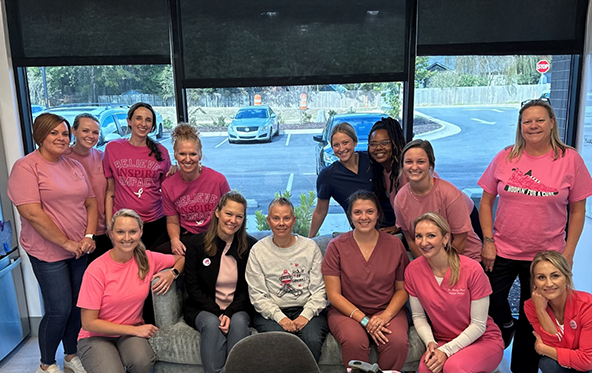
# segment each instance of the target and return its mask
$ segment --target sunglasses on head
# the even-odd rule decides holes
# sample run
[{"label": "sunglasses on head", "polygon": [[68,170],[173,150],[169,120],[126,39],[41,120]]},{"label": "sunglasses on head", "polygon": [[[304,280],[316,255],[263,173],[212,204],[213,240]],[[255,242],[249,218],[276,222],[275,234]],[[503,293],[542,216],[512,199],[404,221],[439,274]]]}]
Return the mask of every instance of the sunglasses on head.
[{"label": "sunglasses on head", "polygon": [[527,104],[533,103],[534,104],[541,103],[545,103],[549,105],[551,105],[551,102],[549,98],[539,98],[537,99],[532,99],[526,100],[521,102],[521,107],[522,107]]}]

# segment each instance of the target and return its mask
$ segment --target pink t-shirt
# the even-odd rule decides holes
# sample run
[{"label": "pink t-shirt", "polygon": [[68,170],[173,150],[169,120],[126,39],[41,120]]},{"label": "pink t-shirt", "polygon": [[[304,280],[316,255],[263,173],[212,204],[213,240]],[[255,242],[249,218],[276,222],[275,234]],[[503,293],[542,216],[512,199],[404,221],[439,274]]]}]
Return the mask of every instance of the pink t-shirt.
[{"label": "pink t-shirt", "polygon": [[434,177],[434,184],[431,190],[424,196],[419,196],[415,195],[411,192],[409,184],[404,185],[396,196],[394,209],[396,217],[397,224],[403,231],[407,231],[412,238],[415,234],[414,220],[421,215],[427,212],[435,212],[443,216],[448,222],[451,228],[452,234],[467,233],[467,238],[464,255],[479,261],[482,247],[482,243],[474,231],[471,222],[467,204],[462,192],[449,182],[440,178]]},{"label": "pink t-shirt", "polygon": [[[110,255],[110,250],[92,262],[85,272],[79,294],[77,305],[80,309],[99,310],[98,318],[121,325],[140,325],[144,324],[142,313],[144,302],[149,293],[152,276],[166,268],[172,267],[175,261],[173,256],[150,251],[146,251],[150,269],[142,281],[138,276],[138,266],[134,258],[125,263],[119,263],[113,260]],[[105,335],[86,331],[81,328],[78,339]]]},{"label": "pink t-shirt", "polygon": [[115,193],[113,213],[123,208],[133,209],[138,213],[144,222],[151,222],[163,217],[161,197],[161,183],[165,180],[165,176],[171,166],[168,150],[163,145],[157,144],[163,156],[163,161],[157,162],[154,154],[149,156],[150,151],[147,146],[139,147],[131,145],[127,139],[118,139],[107,144],[103,160],[105,176],[109,178],[114,178],[115,186]]},{"label": "pink t-shirt", "polygon": [[507,259],[531,261],[536,253],[542,250],[551,250],[563,252],[565,245],[565,228],[567,221],[567,205],[571,202],[583,200],[592,195],[592,179],[580,155],[574,150],[568,149],[564,157],[553,160],[554,155],[553,151],[541,156],[532,156],[524,152],[521,157],[510,162],[506,161],[509,148],[498,153],[483,174],[478,183],[488,194],[499,196],[494,228],[494,236],[498,255]]},{"label": "pink t-shirt", "polygon": [[236,259],[231,255],[227,255],[233,241],[227,243],[222,253],[220,260],[220,265],[216,285],[216,302],[221,310],[225,310],[233,301],[238,279],[238,271]]},{"label": "pink t-shirt", "polygon": [[91,147],[89,155],[81,155],[72,150],[66,157],[71,158],[82,164],[86,171],[91,185],[97,201],[98,219],[96,235],[102,235],[106,233],[105,218],[105,199],[107,184],[103,169],[103,152]]},{"label": "pink t-shirt", "polygon": [[210,224],[211,217],[221,196],[231,190],[225,177],[220,173],[204,166],[201,174],[197,179],[192,182],[184,182],[179,171],[162,183],[162,203],[165,216],[179,216],[181,226],[185,229],[194,234],[198,234],[207,230]]},{"label": "pink t-shirt", "polygon": [[[467,328],[471,320],[471,301],[480,299],[490,295],[492,291],[490,283],[481,266],[478,262],[461,255],[460,260],[460,275],[458,281],[451,287],[449,286],[450,270],[449,268],[440,286],[424,256],[417,258],[410,263],[405,274],[405,288],[410,295],[417,298],[420,302],[430,320],[434,336],[437,341],[446,343],[455,338]],[[503,350],[503,342],[499,329],[495,324],[490,316],[488,316],[486,330],[480,338],[497,341]]]},{"label": "pink t-shirt", "polygon": [[[75,241],[81,241],[85,236],[87,225],[87,211],[85,205],[86,198],[95,197],[87,175],[83,166],[76,161],[62,156],[56,163],[45,160],[36,150],[35,151],[14,163],[8,182],[8,195],[15,206],[30,204],[41,204],[41,207],[68,239]],[[23,249],[30,255],[42,261],[53,262],[73,258],[74,254],[44,239],[33,227],[30,222],[21,216],[22,227],[20,237],[20,243]]]},{"label": "pink t-shirt", "polygon": [[410,262],[403,245],[399,239],[381,231],[375,248],[367,262],[353,236],[353,230],[338,236],[329,242],[321,268],[323,275],[335,276],[340,277],[342,295],[367,315],[372,315],[383,310],[388,306],[395,292],[395,281],[404,281],[404,275],[405,269]]}]

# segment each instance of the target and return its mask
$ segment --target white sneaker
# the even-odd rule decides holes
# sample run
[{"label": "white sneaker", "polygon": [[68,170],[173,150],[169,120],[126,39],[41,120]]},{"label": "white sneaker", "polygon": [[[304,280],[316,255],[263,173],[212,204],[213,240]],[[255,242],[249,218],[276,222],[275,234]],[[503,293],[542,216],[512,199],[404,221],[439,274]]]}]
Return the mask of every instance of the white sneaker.
[{"label": "white sneaker", "polygon": [[64,372],[67,373],[87,373],[82,364],[81,361],[78,356],[76,356],[72,358],[70,362],[66,361],[65,357],[64,360],[63,365],[64,367]]},{"label": "white sneaker", "polygon": [[40,365],[35,373],[64,373],[60,368],[60,367],[55,364],[51,364],[47,369],[48,370],[43,370]]}]

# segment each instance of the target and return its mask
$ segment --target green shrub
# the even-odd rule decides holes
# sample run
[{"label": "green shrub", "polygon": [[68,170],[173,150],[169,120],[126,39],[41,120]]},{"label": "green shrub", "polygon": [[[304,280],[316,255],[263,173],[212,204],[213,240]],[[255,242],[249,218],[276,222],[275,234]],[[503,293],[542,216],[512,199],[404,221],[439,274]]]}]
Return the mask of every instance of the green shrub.
[{"label": "green shrub", "polygon": [[222,115],[217,118],[212,118],[213,120],[213,125],[219,127],[223,127],[227,126],[226,122],[225,121],[225,117],[226,116]]},{"label": "green shrub", "polygon": [[[314,191],[310,191],[307,193],[302,193],[300,196],[300,201],[299,205],[295,206],[295,210],[296,222],[293,229],[293,233],[298,234],[307,238],[310,231],[310,225],[312,218],[316,196]],[[260,231],[266,231],[270,230],[266,217],[262,210],[255,211],[255,217],[257,224],[257,229]],[[275,197],[284,197],[290,200],[292,196],[290,191],[286,191],[282,193],[275,193]]]},{"label": "green shrub", "polygon": [[328,115],[331,116],[336,115],[337,113],[335,110],[331,109],[330,111],[329,109]]},{"label": "green shrub", "polygon": [[174,126],[172,120],[168,119],[163,119],[163,124],[164,128],[168,129],[172,129]]}]

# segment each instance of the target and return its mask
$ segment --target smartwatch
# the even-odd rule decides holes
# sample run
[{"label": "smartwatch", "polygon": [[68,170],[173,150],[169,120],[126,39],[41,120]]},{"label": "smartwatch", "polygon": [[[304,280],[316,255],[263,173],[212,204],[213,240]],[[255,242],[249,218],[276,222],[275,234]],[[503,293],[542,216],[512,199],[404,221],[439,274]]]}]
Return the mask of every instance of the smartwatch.
[{"label": "smartwatch", "polygon": [[87,234],[86,233],[85,238],[90,238],[94,241],[96,241],[96,236],[93,234]]},{"label": "smartwatch", "polygon": [[176,279],[178,278],[180,274],[178,270],[176,268],[172,268],[171,271],[172,272],[173,272],[175,280]]},{"label": "smartwatch", "polygon": [[366,328],[366,327],[370,320],[368,317],[369,316],[364,316],[364,317],[360,322],[361,326],[365,328]]}]

